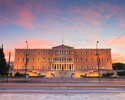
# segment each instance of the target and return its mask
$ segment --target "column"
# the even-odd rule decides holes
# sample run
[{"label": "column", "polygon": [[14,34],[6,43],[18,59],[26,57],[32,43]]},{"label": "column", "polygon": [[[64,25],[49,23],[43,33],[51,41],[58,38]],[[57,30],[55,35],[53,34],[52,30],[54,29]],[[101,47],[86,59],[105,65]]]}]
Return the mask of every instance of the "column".
[{"label": "column", "polygon": [[72,69],[72,63],[71,65],[71,71]]},{"label": "column", "polygon": [[67,63],[66,65],[66,71],[67,69]]},{"label": "column", "polygon": [[62,69],[62,63],[61,65],[61,71]]}]

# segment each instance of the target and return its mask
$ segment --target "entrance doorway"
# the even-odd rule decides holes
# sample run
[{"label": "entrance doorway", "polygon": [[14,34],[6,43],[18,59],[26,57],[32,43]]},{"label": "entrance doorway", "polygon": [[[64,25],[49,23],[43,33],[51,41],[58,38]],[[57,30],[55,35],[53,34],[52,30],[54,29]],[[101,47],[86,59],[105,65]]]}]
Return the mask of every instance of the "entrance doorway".
[{"label": "entrance doorway", "polygon": [[71,71],[71,64],[69,68]]}]

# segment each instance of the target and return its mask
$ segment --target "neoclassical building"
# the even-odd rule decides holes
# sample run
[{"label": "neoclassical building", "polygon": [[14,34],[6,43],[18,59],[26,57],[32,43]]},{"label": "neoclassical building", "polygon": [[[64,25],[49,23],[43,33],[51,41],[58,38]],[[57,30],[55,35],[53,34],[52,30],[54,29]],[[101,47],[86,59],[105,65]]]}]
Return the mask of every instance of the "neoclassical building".
[{"label": "neoclassical building", "polygon": [[[76,49],[73,47],[67,46],[63,44],[62,45],[56,46],[51,49],[29,49],[27,51],[29,55],[27,56],[28,60],[27,67],[26,69],[29,70],[42,70],[47,71],[54,70],[58,71],[56,70],[98,70],[97,61],[97,56],[95,55],[97,52],[97,50],[95,49]],[[102,70],[112,70],[112,64],[111,53],[111,49],[98,49],[98,50],[100,61],[99,69]],[[26,51],[27,49],[15,49],[15,57],[14,66],[14,70],[25,70],[26,59]]]}]

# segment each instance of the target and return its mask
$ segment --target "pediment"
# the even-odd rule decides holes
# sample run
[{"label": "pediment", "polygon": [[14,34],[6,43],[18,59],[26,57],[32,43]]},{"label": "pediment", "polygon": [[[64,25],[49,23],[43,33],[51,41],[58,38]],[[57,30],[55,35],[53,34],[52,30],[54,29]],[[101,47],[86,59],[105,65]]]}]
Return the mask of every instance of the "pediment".
[{"label": "pediment", "polygon": [[56,49],[74,49],[74,47],[68,46],[63,44],[58,46],[57,46],[51,48],[55,50]]}]

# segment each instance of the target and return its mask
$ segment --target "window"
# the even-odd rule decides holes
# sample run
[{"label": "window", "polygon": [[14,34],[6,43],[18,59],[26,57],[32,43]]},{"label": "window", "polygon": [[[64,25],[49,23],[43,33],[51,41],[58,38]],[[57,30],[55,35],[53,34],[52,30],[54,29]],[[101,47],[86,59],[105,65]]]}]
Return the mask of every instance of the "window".
[{"label": "window", "polygon": [[98,54],[98,52],[97,50],[95,54]]},{"label": "window", "polygon": [[60,53],[61,55],[61,50]]},{"label": "window", "polygon": [[102,54],[103,54],[102,50],[101,53]]},{"label": "window", "polygon": [[43,54],[45,54],[45,51],[43,51]]},{"label": "window", "polygon": [[93,62],[93,58],[91,58],[92,63]]},{"label": "window", "polygon": [[107,57],[106,61],[108,62],[109,60]]},{"label": "window", "polygon": [[70,54],[71,54],[70,50],[69,53]]},{"label": "window", "polygon": [[78,61],[77,57],[75,60],[76,61]]},{"label": "window", "polygon": [[103,62],[104,60],[102,57],[101,61]]},{"label": "window", "polygon": [[50,58],[48,58],[48,61],[50,61]]},{"label": "window", "polygon": [[86,54],[88,54],[87,50],[85,53]]},{"label": "window", "polygon": [[30,58],[27,58],[27,61],[30,61]]},{"label": "window", "polygon": [[46,66],[43,66],[43,70],[45,67]]},{"label": "window", "polygon": [[69,58],[69,62],[70,61],[73,59]]},{"label": "window", "polygon": [[34,66],[32,66],[32,69],[34,69]]},{"label": "window", "polygon": [[48,69],[50,69],[50,66],[48,66]]},{"label": "window", "polygon": [[57,61],[57,58],[53,59],[56,61]]},{"label": "window", "polygon": [[25,58],[23,58],[22,60],[24,63],[25,59]]},{"label": "window", "polygon": [[81,66],[81,69],[83,69],[83,66]]},{"label": "window", "polygon": [[24,69],[24,66],[22,66],[22,69]]},{"label": "window", "polygon": [[109,66],[107,66],[107,69],[109,69]]},{"label": "window", "polygon": [[66,61],[66,57],[64,57],[65,62]]},{"label": "window", "polygon": [[78,54],[76,50],[75,54]]},{"label": "window", "polygon": [[18,53],[19,54],[20,54],[19,50]]},{"label": "window", "polygon": [[35,51],[33,51],[33,54],[35,54]]},{"label": "window", "polygon": [[43,58],[43,61],[45,61],[45,58]]},{"label": "window", "polygon": [[83,58],[81,58],[81,61],[83,61]]},{"label": "window", "polygon": [[33,63],[35,60],[35,58],[33,58]]},{"label": "window", "polygon": [[50,54],[50,51],[48,51],[48,54]]},{"label": "window", "polygon": [[60,60],[61,62],[61,58],[60,56]]},{"label": "window", "polygon": [[37,66],[37,69],[40,69],[40,66]]},{"label": "window", "polygon": [[104,69],[104,66],[102,66],[102,69]]},{"label": "window", "polygon": [[55,51],[55,54],[57,54],[57,51]]},{"label": "window", "polygon": [[88,58],[86,58],[86,61],[88,61]]},{"label": "window", "polygon": [[94,69],[94,66],[91,66],[91,69]]},{"label": "window", "polygon": [[28,64],[27,69],[29,69],[29,65]]},{"label": "window", "polygon": [[17,66],[17,70],[19,67],[20,66]]},{"label": "window", "polygon": [[38,58],[38,63],[40,60],[40,58]]},{"label": "window", "polygon": [[23,51],[23,54],[25,54],[25,51]]},{"label": "window", "polygon": [[93,54],[92,50],[91,53],[92,54]]},{"label": "window", "polygon": [[64,54],[66,54],[66,51],[64,51]]},{"label": "window", "polygon": [[106,53],[107,54],[109,54],[107,50]]},{"label": "window", "polygon": [[30,54],[30,51],[28,51],[28,54]]},{"label": "window", "polygon": [[83,54],[82,50],[81,53],[82,54]]},{"label": "window", "polygon": [[78,66],[76,66],[76,69],[78,69]]},{"label": "window", "polygon": [[88,66],[86,66],[86,69],[88,69]]},{"label": "window", "polygon": [[38,51],[38,54],[40,54],[40,51]]},{"label": "window", "polygon": [[20,61],[19,57],[18,59],[17,57],[17,61]]}]

